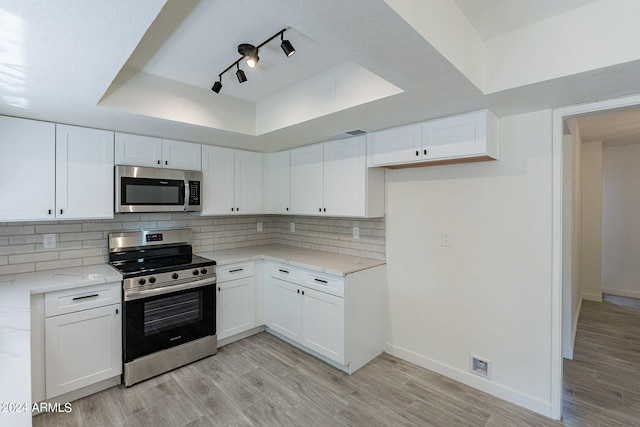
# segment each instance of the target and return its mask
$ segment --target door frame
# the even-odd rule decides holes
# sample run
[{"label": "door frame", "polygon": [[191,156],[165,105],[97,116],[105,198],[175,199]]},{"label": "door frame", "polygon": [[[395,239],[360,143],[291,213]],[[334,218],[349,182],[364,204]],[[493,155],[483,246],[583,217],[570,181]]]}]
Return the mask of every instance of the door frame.
[{"label": "door frame", "polygon": [[572,179],[572,177],[563,177],[563,160],[562,156],[563,142],[563,124],[565,119],[586,114],[617,110],[640,106],[640,95],[631,96],[553,109],[552,114],[552,295],[551,368],[551,418],[560,419],[562,414],[562,396],[563,378],[562,365],[563,361],[562,350],[562,329],[563,287],[571,285],[562,283],[562,267],[564,262],[571,262],[571,258],[565,261],[562,256],[563,244],[562,240],[563,198],[563,179]]}]

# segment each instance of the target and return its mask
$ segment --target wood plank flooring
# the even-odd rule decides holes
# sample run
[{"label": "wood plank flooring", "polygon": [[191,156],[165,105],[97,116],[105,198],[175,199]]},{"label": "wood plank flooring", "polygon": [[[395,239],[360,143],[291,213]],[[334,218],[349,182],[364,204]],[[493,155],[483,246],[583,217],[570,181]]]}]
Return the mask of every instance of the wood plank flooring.
[{"label": "wood plank flooring", "polygon": [[33,426],[152,426],[156,427],[237,426],[536,426],[640,426],[640,301],[608,296],[602,304],[584,301],[579,323],[574,361],[565,361],[564,423],[556,422],[384,353],[352,376],[348,376],[266,333],[262,333],[219,349],[218,354],[128,388],[116,387],[74,402],[72,413],[48,413],[34,417]]},{"label": "wood plank flooring", "polygon": [[604,294],[603,303],[583,301],[577,330],[573,361],[564,360],[563,409],[565,424],[573,426],[640,426],[640,300]]}]

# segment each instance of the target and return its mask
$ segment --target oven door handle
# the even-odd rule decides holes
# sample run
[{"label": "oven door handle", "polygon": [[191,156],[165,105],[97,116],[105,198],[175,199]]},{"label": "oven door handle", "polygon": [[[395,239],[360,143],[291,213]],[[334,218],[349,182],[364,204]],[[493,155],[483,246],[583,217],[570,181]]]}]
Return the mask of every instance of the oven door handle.
[{"label": "oven door handle", "polygon": [[129,301],[161,295],[170,293],[213,285],[216,283],[216,276],[208,279],[163,287],[156,288],[137,291],[135,290],[126,290],[124,293],[124,300]]}]

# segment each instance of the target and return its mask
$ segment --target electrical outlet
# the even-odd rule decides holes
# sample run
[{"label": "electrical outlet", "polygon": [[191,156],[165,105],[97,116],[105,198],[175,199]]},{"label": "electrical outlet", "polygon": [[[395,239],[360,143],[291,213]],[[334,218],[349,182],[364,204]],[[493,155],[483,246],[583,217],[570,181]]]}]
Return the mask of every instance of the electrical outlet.
[{"label": "electrical outlet", "polygon": [[353,239],[358,239],[360,238],[360,234],[359,227],[353,227]]},{"label": "electrical outlet", "polygon": [[56,234],[44,234],[43,237],[43,248],[46,249],[55,249],[56,247]]},{"label": "electrical outlet", "polygon": [[290,224],[290,231],[291,233],[295,233],[295,224],[296,223],[292,222]]},{"label": "electrical outlet", "polygon": [[258,222],[257,225],[257,232],[259,233],[263,231],[263,224],[260,222]]},{"label": "electrical outlet", "polygon": [[442,231],[441,238],[441,246],[446,247],[451,247],[452,245],[452,234],[450,231],[446,230]]}]

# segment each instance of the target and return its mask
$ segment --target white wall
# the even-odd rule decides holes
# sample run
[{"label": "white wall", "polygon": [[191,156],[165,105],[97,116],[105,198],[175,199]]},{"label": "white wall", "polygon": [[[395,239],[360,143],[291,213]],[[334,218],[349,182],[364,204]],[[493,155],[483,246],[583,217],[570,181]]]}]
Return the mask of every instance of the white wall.
[{"label": "white wall", "polygon": [[[551,344],[552,174],[551,111],[543,111],[500,119],[500,161],[387,171],[387,244],[388,300],[386,329],[387,351],[400,357],[546,415],[550,415],[551,387]],[[492,360],[493,375],[490,381],[469,373],[470,352]],[[452,233],[452,247],[441,247],[441,233],[444,229]]]},{"label": "white wall", "polygon": [[580,275],[582,286],[582,298],[593,301],[602,301],[601,277],[602,243],[602,142],[582,143],[581,192],[581,235],[580,258]]},{"label": "white wall", "polygon": [[603,214],[602,229],[603,233],[602,260],[602,292],[640,298],[640,159],[640,144],[603,147]]},{"label": "white wall", "polygon": [[579,264],[580,254],[579,247],[581,232],[581,141],[579,130],[575,118],[567,121],[568,134],[563,137],[563,169],[562,210],[563,216],[562,231],[563,235],[562,256],[562,277],[563,291],[562,312],[563,316],[562,336],[563,358],[573,359],[573,351],[578,320],[582,299],[582,290]]}]

